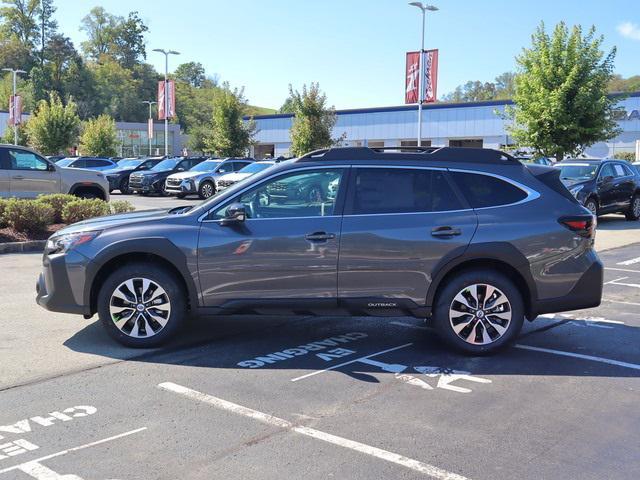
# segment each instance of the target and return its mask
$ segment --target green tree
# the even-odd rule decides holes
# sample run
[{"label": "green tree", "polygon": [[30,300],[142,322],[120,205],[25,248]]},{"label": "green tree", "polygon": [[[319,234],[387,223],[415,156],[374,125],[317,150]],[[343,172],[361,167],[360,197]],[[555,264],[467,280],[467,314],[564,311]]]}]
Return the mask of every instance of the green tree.
[{"label": "green tree", "polygon": [[144,34],[149,30],[136,11],[129,12],[128,18],[117,17],[117,22],[115,30],[113,31],[112,48],[114,58],[125,68],[132,68],[139,63],[140,59],[146,59],[146,52]]},{"label": "green tree", "polygon": [[[18,145],[22,145],[24,146],[28,145],[28,139],[26,123],[18,125]],[[8,125],[5,131],[0,140],[1,143],[8,144],[13,144],[15,139],[14,134],[14,126]]]},{"label": "green tree", "polygon": [[188,135],[188,140],[186,145],[189,151],[197,153],[210,154],[215,153],[210,148],[207,141],[211,131],[211,127],[207,125],[199,125],[191,128]]},{"label": "green tree", "polygon": [[117,134],[115,122],[112,118],[106,115],[100,115],[99,117],[86,121],[83,126],[80,138],[80,151],[82,155],[93,156],[111,157],[117,155]]},{"label": "green tree", "polygon": [[33,115],[27,123],[27,132],[30,145],[37,150],[46,155],[51,155],[60,153],[74,145],[78,136],[80,121],[76,111],[76,104],[71,99],[65,106],[56,92],[51,92],[49,101],[45,100],[40,101]]},{"label": "green tree", "polygon": [[[22,96],[23,108],[23,112],[31,112],[34,107],[34,97],[33,86],[30,81],[27,80],[20,76],[18,76],[17,83],[17,93]],[[12,74],[3,72],[4,74],[0,79],[0,109],[8,111],[10,97],[13,92],[13,85]]]},{"label": "green tree", "polygon": [[252,142],[256,127],[254,121],[244,122],[243,117],[247,103],[242,90],[236,89],[232,90],[226,82],[216,93],[213,100],[213,114],[210,133],[205,140],[206,149],[222,157],[232,157],[245,155]]},{"label": "green tree", "polygon": [[313,150],[330,147],[340,142],[342,139],[332,139],[332,131],[336,121],[335,109],[327,106],[326,94],[322,93],[318,83],[311,83],[310,87],[303,85],[302,92],[296,91],[289,84],[289,94],[293,107],[294,117],[290,133],[292,143],[290,152],[297,157]]},{"label": "green tree", "polygon": [[206,79],[205,70],[202,64],[198,62],[188,62],[179,65],[176,69],[173,75],[177,82],[182,82],[196,88],[202,87]]},{"label": "green tree", "polygon": [[40,45],[41,49],[40,54],[40,66],[44,65],[47,45],[53,36],[56,35],[58,26],[57,22],[53,17],[53,16],[57,9],[53,4],[53,0],[41,0],[40,5],[39,17],[40,39]]},{"label": "green tree", "polygon": [[102,56],[110,53],[114,43],[115,31],[117,27],[118,21],[117,17],[109,13],[102,7],[96,6],[82,19],[80,29],[85,32],[88,38],[81,46],[84,53],[89,59],[98,62]]},{"label": "green tree", "polygon": [[640,91],[640,75],[632,76],[626,79],[620,75],[616,73],[611,79],[608,86],[608,90],[611,92],[631,92]]},{"label": "green tree", "polygon": [[566,155],[579,155],[590,145],[613,138],[619,133],[614,117],[618,100],[607,96],[607,87],[612,78],[616,48],[605,54],[602,49],[603,37],[597,36],[594,26],[584,36],[581,26],[574,26],[571,30],[562,22],[555,27],[553,34],[549,36],[542,23],[533,35],[531,47],[525,49],[516,59],[519,69],[516,81],[515,107],[508,110],[514,121],[509,131],[520,146],[533,148],[537,153],[560,160]]}]

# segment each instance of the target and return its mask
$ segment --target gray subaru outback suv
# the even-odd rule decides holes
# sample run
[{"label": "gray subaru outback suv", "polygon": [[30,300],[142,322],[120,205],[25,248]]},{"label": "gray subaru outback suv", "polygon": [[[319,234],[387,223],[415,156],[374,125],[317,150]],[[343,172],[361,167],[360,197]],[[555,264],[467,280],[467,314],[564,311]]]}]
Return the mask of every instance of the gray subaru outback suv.
[{"label": "gray subaru outback suv", "polygon": [[475,354],[491,353],[513,342],[525,321],[540,314],[598,306],[601,302],[603,267],[593,248],[595,220],[560,183],[558,169],[541,166],[525,166],[505,153],[489,149],[419,148],[409,151],[402,149],[336,148],[314,152],[276,165],[233,186],[197,206],[123,214],[81,222],[61,230],[49,239],[37,288],[37,302],[48,310],[81,314],[88,318],[97,313],[108,333],[120,343],[134,347],[153,347],[175,336],[189,314],[278,313],[332,315],[414,316],[427,319],[445,340],[456,348]]}]

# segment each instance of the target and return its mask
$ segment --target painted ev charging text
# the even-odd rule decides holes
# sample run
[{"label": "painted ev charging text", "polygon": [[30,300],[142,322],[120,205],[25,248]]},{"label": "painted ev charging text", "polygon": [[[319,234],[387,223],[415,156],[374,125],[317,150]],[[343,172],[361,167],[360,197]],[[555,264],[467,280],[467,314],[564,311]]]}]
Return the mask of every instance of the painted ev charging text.
[{"label": "painted ev charging text", "polygon": [[[286,349],[239,362],[236,364],[240,367],[249,368],[260,368],[268,364],[272,364],[290,359],[295,357],[307,355],[312,352],[324,350],[330,347],[337,347],[341,344],[349,343],[369,336],[365,333],[359,332],[353,332],[337,336]],[[336,348],[316,355],[326,361],[328,361],[355,353],[355,351],[340,348]]]},{"label": "painted ev charging text", "polygon": [[10,435],[21,435],[28,434],[41,427],[49,427],[57,423],[71,421],[77,418],[85,417],[93,414],[97,411],[96,407],[90,406],[75,406],[59,411],[54,411],[49,413],[44,416],[36,416],[20,420],[12,424],[0,426],[0,461],[8,458],[35,450],[40,447],[29,441],[22,438],[14,439],[4,443],[5,436]]}]

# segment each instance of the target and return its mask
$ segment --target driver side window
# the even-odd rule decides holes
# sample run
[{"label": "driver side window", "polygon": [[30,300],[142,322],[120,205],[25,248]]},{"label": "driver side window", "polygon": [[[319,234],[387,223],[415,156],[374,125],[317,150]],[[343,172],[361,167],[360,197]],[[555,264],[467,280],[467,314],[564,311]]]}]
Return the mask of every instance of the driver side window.
[{"label": "driver side window", "polygon": [[18,150],[9,150],[9,165],[12,170],[36,170],[45,171],[49,168],[47,162],[30,152]]},{"label": "driver side window", "polygon": [[334,214],[336,199],[344,169],[322,169],[322,170],[298,172],[283,175],[265,182],[239,195],[215,212],[211,219],[220,219],[225,217],[228,206],[234,203],[242,203],[247,209],[247,218],[287,218],[321,216],[329,216]]}]

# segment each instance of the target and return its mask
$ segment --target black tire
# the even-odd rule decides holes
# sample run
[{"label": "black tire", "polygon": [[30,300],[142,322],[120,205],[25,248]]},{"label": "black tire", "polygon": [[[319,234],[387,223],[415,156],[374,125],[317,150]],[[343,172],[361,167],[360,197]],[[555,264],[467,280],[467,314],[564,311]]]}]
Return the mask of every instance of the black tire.
[{"label": "black tire", "polygon": [[121,180],[119,185],[119,189],[122,194],[129,194],[131,193],[129,187],[129,179],[130,178],[126,177]]},{"label": "black tire", "polygon": [[212,182],[207,180],[201,183],[199,188],[198,190],[198,194],[201,199],[206,199],[212,197],[216,192],[215,186]]},{"label": "black tire", "polygon": [[631,221],[636,221],[640,219],[640,194],[635,194],[632,198],[629,208],[625,213],[626,220]]},{"label": "black tire", "polygon": [[593,196],[586,201],[584,206],[593,213],[597,216],[599,215],[599,207],[598,202]]},{"label": "black tire", "polygon": [[[486,355],[495,353],[507,347],[514,342],[522,327],[524,319],[524,307],[521,293],[513,282],[503,274],[490,269],[473,269],[464,271],[454,276],[443,285],[438,293],[433,314],[433,325],[440,336],[450,345],[459,350],[472,355]],[[476,284],[488,285],[500,291],[506,298],[510,307],[510,321],[506,324],[504,332],[500,335],[497,329],[493,326],[497,320],[495,315],[484,314],[485,307],[482,311],[482,317],[469,313],[472,320],[468,322],[468,330],[462,329],[459,334],[454,331],[454,323],[456,319],[468,320],[469,317],[450,316],[450,309],[467,308],[459,302],[454,303],[455,296]],[[484,344],[474,344],[467,341],[462,337],[473,332],[475,341],[483,334],[483,329],[492,342]],[[480,286],[478,290],[478,296],[485,302],[486,287]],[[499,300],[504,297],[499,296],[490,303],[500,308],[507,308],[500,306]],[[491,329],[486,329],[484,325],[490,325]],[[489,323],[489,315],[493,320]],[[491,335],[496,335],[495,340]],[[505,312],[499,312],[504,316]],[[465,324],[461,322],[457,325]],[[472,302],[468,303],[473,306]]]},{"label": "black tire", "polygon": [[[109,335],[122,345],[135,348],[149,348],[158,346],[175,337],[177,333],[186,321],[187,314],[186,301],[186,293],[175,276],[164,268],[151,262],[140,262],[123,266],[111,273],[103,284],[98,294],[97,307],[99,318]],[[159,328],[153,335],[142,337],[135,337],[130,335],[133,331],[134,324],[128,334],[117,326],[115,318],[111,316],[110,306],[113,294],[119,286],[129,279],[147,279],[164,289],[170,308],[164,327]],[[152,325],[143,321],[146,317],[140,318],[132,307],[133,315],[123,325],[129,321],[138,322],[147,326]],[[141,286],[141,280],[135,280],[134,285]],[[159,312],[151,306],[157,314]]]},{"label": "black tire", "polygon": [[76,196],[82,199],[104,199],[104,197],[100,191],[95,188],[88,187],[90,188],[85,188],[79,189],[75,192],[75,196]]}]

